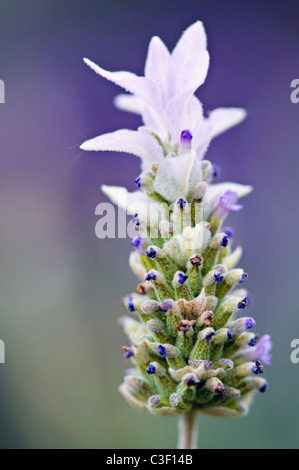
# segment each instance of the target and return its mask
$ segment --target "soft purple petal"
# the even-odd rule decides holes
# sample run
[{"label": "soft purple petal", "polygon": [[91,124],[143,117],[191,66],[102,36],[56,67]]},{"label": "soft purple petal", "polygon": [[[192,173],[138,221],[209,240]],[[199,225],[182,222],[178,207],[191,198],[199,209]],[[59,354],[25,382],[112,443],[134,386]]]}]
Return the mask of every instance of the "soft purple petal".
[{"label": "soft purple petal", "polygon": [[209,184],[207,193],[205,199],[205,217],[209,218],[211,215],[218,207],[220,198],[228,191],[232,191],[236,193],[239,198],[243,197],[247,195],[251,192],[253,188],[249,185],[245,185],[229,182],[214,184]]},{"label": "soft purple petal", "polygon": [[271,349],[272,351],[273,344],[269,335],[263,335],[260,339],[256,346],[246,348],[242,353],[242,358],[246,361],[254,361],[258,360],[267,365],[271,365],[272,361],[272,354],[270,354]]},{"label": "soft purple petal", "polygon": [[242,205],[238,204],[230,204],[229,206],[229,210],[237,212],[238,211],[242,209],[243,207]]}]

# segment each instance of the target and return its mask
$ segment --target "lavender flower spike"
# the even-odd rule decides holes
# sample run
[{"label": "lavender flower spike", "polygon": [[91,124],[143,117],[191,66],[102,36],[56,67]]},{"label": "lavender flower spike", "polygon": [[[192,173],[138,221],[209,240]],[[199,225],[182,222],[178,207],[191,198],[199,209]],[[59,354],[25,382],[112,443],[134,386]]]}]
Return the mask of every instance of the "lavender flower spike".
[{"label": "lavender flower spike", "polygon": [[[239,199],[251,192],[252,187],[231,182],[213,184],[217,168],[204,157],[212,139],[244,119],[247,113],[241,108],[218,108],[205,117],[202,105],[194,93],[205,81],[209,65],[206,36],[202,23],[198,20],[184,32],[171,53],[159,37],[153,37],[150,42],[143,77],[127,72],[108,72],[85,58],[85,63],[99,75],[115,83],[129,93],[117,96],[115,103],[120,109],[140,114],[144,125],[137,130],[121,129],[89,140],[80,147],[85,150],[117,151],[137,155],[141,160],[141,175],[136,179],[137,190],[130,193],[125,187],[105,186],[101,189],[114,202],[134,216],[134,222],[137,233],[132,242],[133,252],[130,258],[130,266],[139,279],[136,293],[127,296],[126,311],[134,317],[126,316],[120,321],[131,346],[124,349],[126,360],[132,363],[129,374],[120,387],[120,391],[128,402],[135,408],[161,416],[181,415],[180,448],[190,448],[194,443],[194,416],[199,413],[223,417],[238,417],[246,414],[256,390],[265,391],[267,382],[256,376],[264,373],[263,364],[270,364],[272,343],[269,335],[264,335],[256,345],[256,334],[250,332],[256,323],[251,316],[241,317],[245,307],[250,308],[247,294],[240,293],[240,284],[248,277],[244,270],[236,267],[242,252],[240,247],[232,251],[234,229],[220,227],[229,212],[241,210]],[[150,231],[149,214],[156,230],[155,235]]]}]

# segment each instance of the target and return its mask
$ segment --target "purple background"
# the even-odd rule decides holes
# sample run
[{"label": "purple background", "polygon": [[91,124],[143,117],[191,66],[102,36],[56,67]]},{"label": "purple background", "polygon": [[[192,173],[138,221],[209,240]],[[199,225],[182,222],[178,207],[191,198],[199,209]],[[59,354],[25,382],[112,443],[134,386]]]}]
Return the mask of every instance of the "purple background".
[{"label": "purple background", "polygon": [[91,0],[52,2],[6,0],[0,3],[0,77],[6,84],[6,103],[0,105],[0,244],[1,337],[6,345],[6,364],[0,367],[1,447],[35,447],[168,448],[176,443],[176,420],[159,418],[137,412],[128,406],[117,391],[126,365],[121,356],[121,346],[126,341],[115,320],[122,314],[121,297],[134,289],[136,280],[128,269],[129,240],[98,240],[94,234],[96,205],[106,199],[100,192],[101,184],[126,185],[132,190],[139,171],[138,158],[121,154],[82,153],[78,147],[85,139],[120,128],[135,128],[141,124],[138,117],[116,110],[111,102],[120,89],[96,75],[83,64],[82,58],[86,56],[108,70],[129,70],[142,75],[148,43],[152,35],[159,35],[171,49],[184,29],[198,19],[203,21],[207,32],[211,64],[206,82],[197,93],[207,110],[222,106],[243,106],[249,113],[246,122],[216,139],[206,157],[222,167],[221,180],[231,180],[254,185],[255,192],[246,199],[241,213],[231,215],[227,222],[236,228],[236,240],[244,246],[242,265],[249,274],[247,285],[255,297],[249,313],[257,320],[256,331],[270,333],[275,343],[273,366],[265,369],[271,386],[267,394],[258,396],[249,417],[234,421],[201,417],[199,433],[200,447],[219,448],[298,447],[298,406],[299,366],[290,362],[290,341],[299,336],[297,297],[298,275],[298,234],[299,106],[290,102],[290,82],[299,76],[298,2],[294,0],[248,1],[234,0],[95,1]]}]

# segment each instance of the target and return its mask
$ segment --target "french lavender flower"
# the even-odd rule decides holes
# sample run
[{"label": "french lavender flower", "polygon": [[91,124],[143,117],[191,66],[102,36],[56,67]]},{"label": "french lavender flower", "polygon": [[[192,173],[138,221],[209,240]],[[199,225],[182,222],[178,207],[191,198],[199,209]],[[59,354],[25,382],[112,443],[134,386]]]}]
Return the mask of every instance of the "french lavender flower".
[{"label": "french lavender flower", "polygon": [[130,93],[117,96],[115,103],[118,108],[140,114],[144,125],[136,131],[123,129],[88,140],[80,147],[85,150],[118,151],[137,155],[141,160],[141,174],[134,180],[138,189],[130,194],[124,187],[102,187],[105,195],[132,214],[136,232],[132,242],[133,251],[130,257],[130,266],[140,280],[136,291],[125,298],[125,308],[130,315],[122,316],[121,323],[129,340],[129,347],[123,347],[124,357],[134,365],[125,375],[120,391],[131,405],[141,410],[164,416],[181,415],[179,448],[196,447],[195,415],[199,412],[222,417],[238,417],[246,414],[256,391],[266,392],[267,383],[263,376],[263,364],[271,364],[271,339],[267,334],[259,338],[252,330],[256,322],[249,316],[241,316],[250,303],[250,294],[243,288],[248,274],[236,267],[243,251],[240,246],[232,249],[233,229],[222,225],[230,211],[239,211],[242,207],[237,201],[251,192],[252,187],[229,182],[216,184],[212,181],[219,175],[219,167],[203,158],[212,139],[243,120],[247,114],[241,108],[218,108],[204,117],[202,105],[194,93],[205,81],[209,64],[205,32],[202,23],[197,21],[184,32],[171,54],[159,37],[153,37],[150,43],[143,78],[129,72],[108,72],[89,60],[83,59],[96,73],[120,86]]}]

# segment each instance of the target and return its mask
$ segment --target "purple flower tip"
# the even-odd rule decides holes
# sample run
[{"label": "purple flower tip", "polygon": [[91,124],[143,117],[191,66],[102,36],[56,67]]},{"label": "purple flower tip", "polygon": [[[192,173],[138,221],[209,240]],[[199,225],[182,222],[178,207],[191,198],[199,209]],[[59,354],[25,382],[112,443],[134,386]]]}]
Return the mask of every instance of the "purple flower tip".
[{"label": "purple flower tip", "polygon": [[181,285],[185,283],[188,278],[188,275],[187,275],[183,273],[179,272],[178,275],[178,281]]},{"label": "purple flower tip", "polygon": [[238,304],[238,308],[240,309],[244,309],[246,307],[247,303],[247,299],[245,296],[245,298],[241,300]]},{"label": "purple flower tip", "polygon": [[212,174],[214,178],[218,177],[220,174],[220,168],[217,164],[213,164],[213,172]]},{"label": "purple flower tip", "polygon": [[147,375],[151,375],[155,374],[156,370],[155,366],[151,364],[147,367],[146,372],[149,374]]},{"label": "purple flower tip", "polygon": [[189,131],[191,130],[186,129],[181,132],[181,142],[184,143],[190,143],[193,138],[193,136],[191,132]]},{"label": "purple flower tip", "polygon": [[243,283],[244,283],[248,276],[248,274],[247,273],[243,273],[242,276],[241,280],[238,282],[242,284]]},{"label": "purple flower tip", "polygon": [[138,217],[138,213],[136,213],[133,218],[132,220],[134,224],[138,226],[140,225],[140,221]]},{"label": "purple flower tip", "polygon": [[265,393],[268,387],[268,383],[266,381],[259,389],[259,390],[261,393]]},{"label": "purple flower tip", "polygon": [[128,298],[128,304],[127,302],[128,309],[132,312],[136,311],[135,310],[134,301],[133,303],[133,298],[131,297]]},{"label": "purple flower tip", "polygon": [[146,255],[150,258],[155,258],[157,254],[155,249],[152,247],[151,247],[146,251]]},{"label": "purple flower tip", "polygon": [[202,262],[202,256],[201,256],[197,254],[195,255],[193,255],[189,260],[191,264],[197,266],[201,266]]},{"label": "purple flower tip", "polygon": [[224,278],[221,274],[220,272],[216,272],[214,275],[215,284],[216,283],[220,283],[223,279]]},{"label": "purple flower tip", "polygon": [[150,272],[146,274],[145,281],[156,280],[157,276],[154,272]]},{"label": "purple flower tip", "polygon": [[161,312],[165,313],[171,308],[172,304],[172,302],[170,301],[165,301],[158,307]]},{"label": "purple flower tip", "polygon": [[134,356],[134,351],[133,349],[129,349],[129,350],[125,352],[124,357],[129,358],[133,356]]},{"label": "purple flower tip", "polygon": [[186,200],[185,200],[182,198],[180,198],[177,202],[178,207],[182,210],[183,210],[185,205],[186,205]]},{"label": "purple flower tip", "polygon": [[228,238],[232,238],[234,235],[234,229],[230,227],[226,227],[220,230],[226,234]]},{"label": "purple flower tip", "polygon": [[221,395],[224,391],[224,386],[221,386],[220,384],[216,387],[215,392],[216,395]]},{"label": "purple flower tip", "polygon": [[255,364],[256,365],[252,367],[252,371],[255,375],[259,375],[264,373],[263,368],[263,367],[260,361],[256,361]]},{"label": "purple flower tip", "polygon": [[253,347],[257,344],[258,336],[254,336],[256,337],[251,338],[248,343],[248,346]]},{"label": "purple flower tip", "polygon": [[133,354],[135,354],[133,349],[129,348],[130,347],[123,346],[122,348],[124,352],[123,356],[128,359],[133,356],[135,355]]},{"label": "purple flower tip", "polygon": [[208,342],[212,340],[212,338],[215,336],[215,332],[211,332],[207,334],[204,338],[204,342]]},{"label": "purple flower tip", "polygon": [[140,188],[141,188],[141,177],[139,177],[141,176],[137,177],[134,181],[137,187]]},{"label": "purple flower tip", "polygon": [[185,385],[188,387],[190,387],[195,386],[199,384],[199,382],[196,377],[195,375],[191,374],[189,376],[188,375],[184,381]]},{"label": "purple flower tip", "polygon": [[133,238],[131,242],[131,245],[136,249],[140,248],[141,243],[142,239],[140,236],[137,236]]},{"label": "purple flower tip", "polygon": [[228,236],[226,235],[222,238],[221,245],[222,247],[226,247],[228,244]]},{"label": "purple flower tip", "polygon": [[250,329],[254,327],[256,324],[255,320],[252,318],[248,318],[245,323],[245,325],[246,329]]},{"label": "purple flower tip", "polygon": [[161,356],[162,358],[166,358],[166,348],[162,345],[160,344],[158,347],[158,352]]},{"label": "purple flower tip", "polygon": [[227,334],[227,338],[228,340],[232,340],[234,337],[230,329],[229,331],[228,329]]}]

